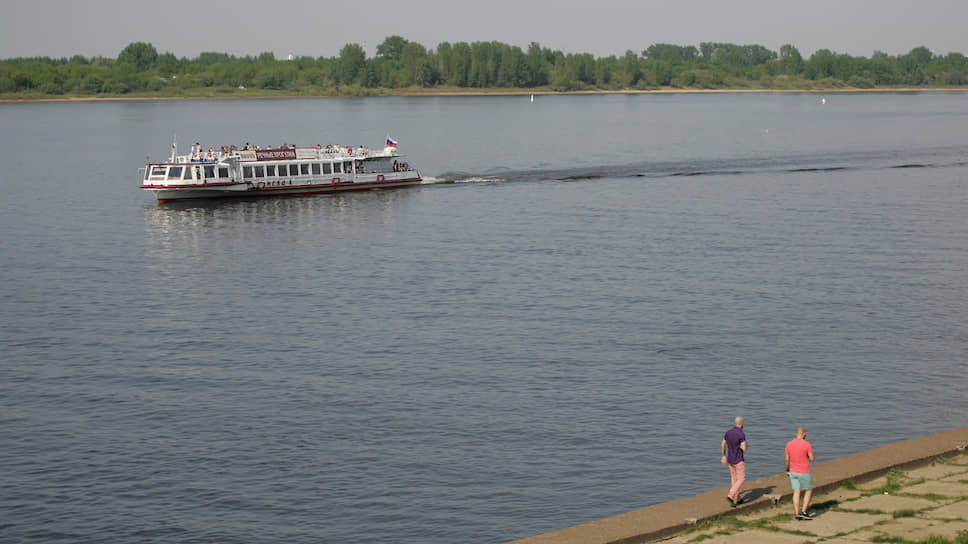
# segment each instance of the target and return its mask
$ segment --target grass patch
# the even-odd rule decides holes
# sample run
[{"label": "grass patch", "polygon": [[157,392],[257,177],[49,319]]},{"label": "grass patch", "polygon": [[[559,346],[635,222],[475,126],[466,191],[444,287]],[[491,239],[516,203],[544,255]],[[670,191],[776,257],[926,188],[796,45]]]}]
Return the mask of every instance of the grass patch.
[{"label": "grass patch", "polygon": [[872,490],[869,492],[873,494],[894,493],[901,489],[904,476],[903,472],[896,468],[891,468],[886,474],[886,484],[878,488]]},{"label": "grass patch", "polygon": [[877,515],[884,515],[888,513],[878,509],[868,509],[870,508],[865,509],[842,509],[843,511],[851,513],[855,513]]},{"label": "grass patch", "polygon": [[746,521],[732,516],[718,517],[705,520],[687,529],[682,533],[687,534],[699,531],[708,531],[715,528],[720,527],[716,532],[698,535],[688,542],[700,542],[718,535],[732,535],[745,530],[754,529],[800,536],[816,537],[816,534],[799,530],[788,530],[777,527],[774,523],[791,519],[788,514],[779,514],[772,517]]},{"label": "grass patch", "polygon": [[897,510],[893,512],[892,517],[895,519],[904,518],[915,517],[917,513],[914,509],[902,509],[901,510]]},{"label": "grass patch", "polygon": [[717,516],[699,521],[699,522],[694,525],[688,527],[682,531],[682,534],[689,534],[709,530],[721,525],[727,519],[720,516]]},{"label": "grass patch", "polygon": [[871,542],[878,543],[901,544],[953,544],[952,540],[939,536],[931,536],[922,540],[911,540],[900,537],[889,536],[885,535],[877,535],[871,539]]},{"label": "grass patch", "polygon": [[877,543],[898,544],[968,544],[968,531],[960,531],[957,535],[954,540],[937,535],[933,535],[921,540],[912,540],[901,537],[882,535],[878,535],[872,538],[871,542]]},{"label": "grass patch", "polygon": [[921,494],[909,493],[900,494],[906,497],[919,498],[935,501],[940,501],[949,499],[953,497],[951,497],[934,493]]},{"label": "grass patch", "polygon": [[854,491],[858,490],[856,483],[851,479],[849,479],[843,482],[842,483],[842,487],[847,490]]}]

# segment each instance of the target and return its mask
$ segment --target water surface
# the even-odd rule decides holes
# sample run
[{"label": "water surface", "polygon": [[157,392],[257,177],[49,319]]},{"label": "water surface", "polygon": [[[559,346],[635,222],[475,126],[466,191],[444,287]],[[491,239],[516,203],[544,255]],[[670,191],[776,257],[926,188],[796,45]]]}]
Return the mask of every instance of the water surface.
[{"label": "water surface", "polygon": [[[965,424],[968,281],[967,94],[931,93],[818,96],[812,94],[573,96],[401,98],[0,104],[0,267],[0,433],[0,540],[96,542],[498,542],[552,530],[704,491],[729,482],[718,460],[719,440],[735,414],[748,417],[750,478],[776,473],[794,426],[807,425],[820,461]],[[389,133],[430,182],[414,189],[328,196],[159,205],[137,188],[144,156],[165,157],[174,132],[182,144],[377,144]]]}]

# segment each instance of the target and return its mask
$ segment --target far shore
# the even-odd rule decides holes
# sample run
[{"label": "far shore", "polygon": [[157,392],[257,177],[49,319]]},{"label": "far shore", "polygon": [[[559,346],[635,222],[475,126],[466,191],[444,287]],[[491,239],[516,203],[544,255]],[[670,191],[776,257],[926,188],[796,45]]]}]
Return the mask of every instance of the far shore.
[{"label": "far shore", "polygon": [[0,98],[0,103],[33,102],[84,102],[117,101],[190,100],[225,99],[338,98],[393,97],[490,96],[605,95],[662,94],[769,94],[778,93],[823,94],[876,93],[967,92],[968,87],[939,88],[903,87],[893,88],[874,88],[780,89],[758,88],[704,89],[676,88],[608,90],[585,90],[567,91],[502,89],[490,90],[451,90],[429,89],[427,91],[407,89],[369,95],[340,94],[334,95],[286,94],[253,94],[249,96],[242,93],[220,95],[180,96],[153,96],[149,95],[129,96],[80,96],[25,98]]}]

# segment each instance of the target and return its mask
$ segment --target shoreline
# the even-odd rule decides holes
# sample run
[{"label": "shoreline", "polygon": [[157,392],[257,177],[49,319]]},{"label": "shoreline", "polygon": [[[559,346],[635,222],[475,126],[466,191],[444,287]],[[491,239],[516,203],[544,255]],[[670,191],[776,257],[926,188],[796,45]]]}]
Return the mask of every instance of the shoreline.
[{"label": "shoreline", "polygon": [[899,87],[863,89],[857,88],[799,89],[734,88],[730,89],[699,89],[677,88],[645,89],[560,91],[540,90],[499,90],[491,91],[481,90],[431,91],[405,91],[361,96],[355,95],[267,95],[241,96],[237,95],[213,96],[89,96],[30,98],[0,98],[0,103],[71,102],[149,101],[162,100],[236,100],[314,98],[318,99],[331,98],[368,98],[389,97],[510,96],[596,95],[681,94],[853,94],[876,93],[961,93],[968,92],[968,87],[944,88]]},{"label": "shoreline", "polygon": [[[730,508],[723,499],[728,490],[728,486],[702,493],[692,497],[681,498],[610,517],[531,537],[513,541],[513,544],[559,544],[563,543],[606,544],[651,542],[672,537],[702,522],[743,514],[750,514],[782,504],[786,509],[792,495],[789,479],[784,472],[745,483],[743,489],[747,503],[738,508]],[[968,427],[953,430],[895,443],[813,465],[815,496],[834,492],[846,484],[864,483],[883,476],[893,469],[910,469],[930,464],[938,458],[948,458],[968,452]]]}]

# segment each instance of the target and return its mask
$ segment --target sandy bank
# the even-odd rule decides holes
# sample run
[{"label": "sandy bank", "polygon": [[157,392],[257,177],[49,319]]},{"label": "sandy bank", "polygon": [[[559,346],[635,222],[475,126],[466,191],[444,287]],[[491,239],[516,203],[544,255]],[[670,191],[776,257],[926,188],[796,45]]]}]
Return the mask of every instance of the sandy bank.
[{"label": "sandy bank", "polygon": [[[398,92],[374,95],[371,97],[389,97],[393,96],[416,97],[479,96],[511,96],[586,95],[713,94],[846,94],[881,93],[959,93],[968,91],[968,87],[962,88],[883,88],[869,89],[847,88],[817,89],[688,89],[666,88],[650,90],[620,90],[608,91],[600,90],[559,92],[553,91],[510,90],[490,91],[440,91],[430,90],[426,92],[402,90]],[[319,98],[353,98],[353,95],[255,95],[251,96],[237,95],[188,97],[184,96],[156,96],[100,97],[94,96],[43,98],[0,98],[0,103],[39,102],[97,102],[175,100],[221,100]]]}]

